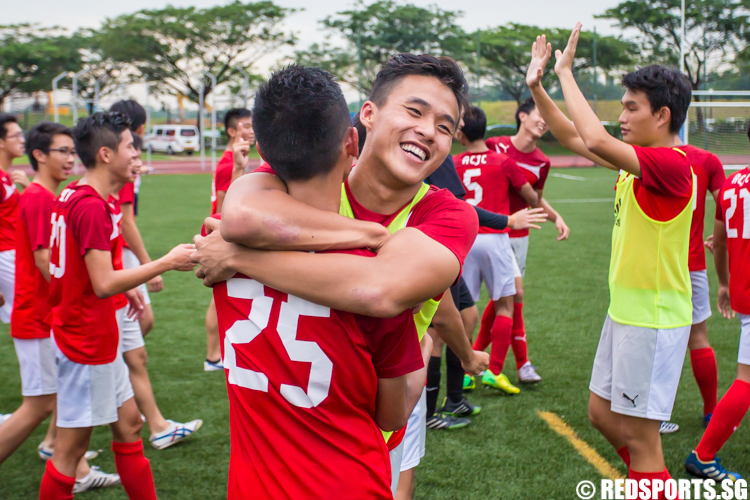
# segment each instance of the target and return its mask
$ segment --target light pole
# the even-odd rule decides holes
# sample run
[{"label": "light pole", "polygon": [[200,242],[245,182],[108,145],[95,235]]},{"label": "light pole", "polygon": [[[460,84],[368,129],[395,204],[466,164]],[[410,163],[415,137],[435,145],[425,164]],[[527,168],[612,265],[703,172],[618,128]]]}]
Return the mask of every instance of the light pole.
[{"label": "light pole", "polygon": [[[199,112],[199,116],[201,136],[201,169],[205,170],[205,156],[203,134],[203,110],[205,103],[205,85],[203,82],[203,78],[201,76],[200,96],[199,103],[200,107]],[[216,166],[216,114],[215,97],[212,101],[212,113],[211,117],[212,131],[212,171],[214,171]],[[207,76],[211,79],[212,85],[212,92],[216,92],[217,80],[216,76],[203,70],[202,76]]]},{"label": "light pole", "polygon": [[53,99],[54,119],[55,123],[59,123],[59,108],[57,91],[58,89],[58,82],[69,75],[69,72],[62,72],[54,78],[52,82],[53,94]]},{"label": "light pole", "polygon": [[249,76],[247,72],[241,68],[236,68],[243,76],[243,84],[242,88],[243,102],[243,108],[247,108],[248,97],[249,87]]}]

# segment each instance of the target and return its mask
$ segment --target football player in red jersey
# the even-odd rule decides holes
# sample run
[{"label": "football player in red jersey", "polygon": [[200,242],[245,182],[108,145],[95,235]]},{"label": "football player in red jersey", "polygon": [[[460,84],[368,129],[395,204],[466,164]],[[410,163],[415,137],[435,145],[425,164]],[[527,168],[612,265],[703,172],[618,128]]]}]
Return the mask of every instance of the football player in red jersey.
[{"label": "football player in red jersey", "polygon": [[18,124],[15,115],[0,112],[0,290],[5,300],[4,305],[0,307],[0,322],[9,323],[13,304],[15,265],[15,231],[18,214],[18,206],[19,194],[14,184],[18,183],[24,186],[28,184],[25,174],[19,171],[10,171],[14,159],[23,156],[25,140],[22,129]]},{"label": "football player in red jersey", "polygon": [[86,452],[93,426],[111,424],[116,469],[130,499],[155,499],[156,495],[150,465],[144,455],[140,434],[142,420],[135,404],[126,366],[118,349],[119,339],[114,296],[127,291],[169,270],[191,270],[189,257],[192,245],[179,245],[162,258],[134,269],[115,271],[113,265],[113,216],[106,200],[129,180],[132,161],[136,155],[127,117],[118,113],[96,113],[79,122],[74,131],[75,148],[87,170],[84,177],[73,186],[63,190],[53,210],[50,246],[50,303],[52,307],[51,324],[56,345],[57,383],[57,435],[52,458],[48,461],[40,489],[40,500],[71,499],[76,465]]},{"label": "football player in red jersey", "polygon": [[[256,142],[252,124],[252,111],[242,108],[232,108],[225,114],[224,123],[229,140],[225,151],[216,166],[212,183],[211,206],[211,215],[221,213],[225,196],[230,184],[244,174],[247,163],[247,155],[251,146]],[[207,355],[204,364],[204,371],[218,371],[223,370],[219,341],[219,336],[215,305],[212,297],[206,316]],[[242,156],[234,154],[237,147],[243,152]]]},{"label": "football player in red jersey", "polygon": [[[73,168],[75,152],[71,129],[59,124],[43,122],[29,129],[25,137],[28,157],[35,174],[34,181],[22,193],[19,200],[19,213],[16,229],[16,274],[14,306],[11,316],[11,331],[20,366],[23,402],[16,412],[0,426],[0,463],[16,450],[43,420],[52,414],[55,406],[57,387],[53,344],[47,317],[50,311],[48,299],[50,222],[59,183],[67,179]],[[74,491],[79,492],[120,484],[117,474],[106,474],[95,468],[91,469],[83,458],[77,467]],[[55,418],[53,414],[47,435],[39,447],[39,456],[48,460],[54,446]]]},{"label": "football player in red jersey", "polygon": [[[369,318],[331,309],[264,286],[251,275],[238,275],[214,286],[230,402],[231,450],[228,499],[325,498],[333,491],[342,498],[391,498],[388,449],[377,427],[392,431],[403,426],[422,392],[426,372],[411,311],[406,311],[389,320]],[[257,91],[253,112],[262,156],[273,165],[294,199],[320,210],[338,212],[341,199],[341,183],[350,170],[351,158],[357,155],[357,139],[341,89],[329,74],[319,69],[292,66],[273,74]],[[349,250],[356,255],[374,255],[368,250]]]},{"label": "football player in red jersey", "polygon": [[[518,107],[515,114],[517,133],[512,136],[493,137],[486,140],[486,145],[497,152],[510,157],[522,169],[527,179],[538,195],[539,200],[536,206],[543,208],[550,221],[554,222],[558,235],[558,241],[567,240],[570,231],[562,217],[543,197],[543,192],[550,167],[550,159],[538,148],[538,141],[548,129],[532,98],[529,98]],[[517,265],[515,281],[516,291],[514,298],[514,307],[511,345],[516,361],[519,383],[536,383],[542,380],[528,358],[528,350],[523,312],[524,295],[523,280],[525,273],[529,241],[529,229],[523,230],[511,230],[509,234],[510,242]],[[510,191],[510,211],[514,213],[529,206],[527,202],[516,192]],[[494,319],[492,308],[487,308],[483,314],[482,321],[486,329],[490,328]]]},{"label": "football player in red jersey", "polygon": [[[366,143],[342,190],[355,219],[313,209],[290,198],[282,181],[261,167],[233,184],[227,194],[220,233],[201,240],[196,258],[203,266],[198,272],[208,284],[242,271],[277,289],[336,309],[379,317],[392,316],[421,303],[434,308],[441,294],[459,278],[463,263],[479,228],[476,213],[471,206],[455,198],[449,191],[423,187],[425,178],[437,169],[450,152],[452,140],[466,102],[466,82],[460,67],[450,58],[400,53],[389,60],[378,73],[368,101],[361,107],[360,120],[367,130]],[[397,498],[412,497],[414,470],[424,453],[425,408],[420,403],[415,425],[407,427],[402,458],[395,449],[393,471],[400,470]],[[362,247],[379,249],[374,259],[351,255],[280,251],[262,251],[257,248],[313,250]],[[487,355],[469,350],[471,363],[465,367],[471,374],[482,370]],[[404,227],[391,236],[387,228],[402,213],[408,214]],[[469,342],[461,329],[455,330],[459,342]],[[224,241],[221,236],[245,247]]]},{"label": "football player in red jersey", "polygon": [[[725,479],[735,481],[741,478],[739,474],[726,471],[715,456],[738,427],[750,407],[750,273],[747,266],[750,261],[750,166],[728,176],[718,196],[714,229],[713,248],[715,264],[719,280],[718,301],[718,310],[727,320],[739,313],[741,328],[737,377],[715,408],[706,430],[699,444],[686,460],[686,470],[699,477],[719,482]],[[750,140],[750,128],[747,135]]]},{"label": "football player in red jersey", "polygon": [[[467,257],[463,277],[475,302],[479,300],[482,282],[484,282],[492,302],[487,308],[496,311],[492,324],[481,325],[474,348],[483,351],[491,341],[490,365],[482,377],[482,384],[510,394],[517,394],[520,390],[511,384],[502,371],[507,353],[510,347],[513,322],[513,297],[516,291],[514,280],[516,264],[508,237],[509,227],[502,230],[480,227],[478,236]],[[456,170],[467,191],[466,202],[495,213],[510,213],[510,193],[515,191],[529,205],[536,205],[539,198],[519,166],[512,160],[489,149],[484,141],[486,129],[486,117],[481,108],[473,106],[465,110],[457,139],[467,149],[464,153],[454,156]]]}]

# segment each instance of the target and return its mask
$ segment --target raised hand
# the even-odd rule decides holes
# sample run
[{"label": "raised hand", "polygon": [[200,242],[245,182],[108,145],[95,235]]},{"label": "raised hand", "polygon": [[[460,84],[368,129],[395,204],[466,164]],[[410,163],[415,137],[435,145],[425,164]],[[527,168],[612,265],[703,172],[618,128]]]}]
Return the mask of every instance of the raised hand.
[{"label": "raised hand", "polygon": [[568,43],[563,53],[559,49],[555,51],[556,62],[555,67],[555,71],[558,75],[562,72],[567,71],[572,71],[573,63],[582,25],[582,23],[578,22],[572,32],[569,38]]},{"label": "raised hand", "polygon": [[249,162],[249,154],[251,143],[242,138],[243,130],[243,125],[240,121],[238,124],[237,136],[232,147],[234,163],[234,169],[244,171]]},{"label": "raised hand", "polygon": [[509,225],[515,230],[520,230],[533,228],[534,229],[542,229],[538,224],[543,223],[547,220],[548,214],[544,212],[544,208],[535,208],[533,209],[522,209],[513,214],[509,218]]},{"label": "raised hand", "polygon": [[531,49],[532,58],[527,70],[526,81],[529,88],[535,87],[541,84],[542,79],[546,65],[551,56],[551,44],[546,41],[546,35],[537,36],[536,40],[532,45],[532,51]]}]

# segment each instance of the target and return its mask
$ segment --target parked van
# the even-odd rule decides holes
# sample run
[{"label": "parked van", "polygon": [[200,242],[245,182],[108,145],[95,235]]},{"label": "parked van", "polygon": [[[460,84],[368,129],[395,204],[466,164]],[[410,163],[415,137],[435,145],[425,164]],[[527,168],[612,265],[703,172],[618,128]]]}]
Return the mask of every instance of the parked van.
[{"label": "parked van", "polygon": [[144,138],[145,145],[150,145],[153,152],[165,152],[168,154],[180,153],[184,152],[189,155],[200,150],[199,132],[197,126],[181,125],[159,125],[153,127],[150,133],[146,134]]}]

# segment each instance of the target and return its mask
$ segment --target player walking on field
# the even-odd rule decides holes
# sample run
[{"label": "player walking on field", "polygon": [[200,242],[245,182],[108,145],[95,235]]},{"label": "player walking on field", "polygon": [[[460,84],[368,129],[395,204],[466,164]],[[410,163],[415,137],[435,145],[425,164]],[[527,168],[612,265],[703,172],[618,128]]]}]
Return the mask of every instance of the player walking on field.
[{"label": "player walking on field", "polygon": [[[563,218],[543,197],[543,192],[551,164],[549,159],[538,147],[538,142],[548,129],[532,98],[529,98],[518,107],[515,114],[517,133],[513,136],[492,137],[485,141],[486,145],[500,154],[510,157],[523,171],[526,178],[538,195],[538,201],[535,207],[541,207],[555,225],[558,235],[558,241],[567,240],[570,231]],[[528,349],[523,312],[524,297],[523,278],[525,274],[529,242],[529,229],[512,229],[508,234],[515,259],[517,264],[514,268],[516,293],[513,298],[513,320],[511,344],[515,359],[519,383],[536,383],[542,380],[528,358]],[[515,213],[530,206],[518,192],[510,190],[510,212]],[[486,308],[482,317],[482,328],[486,331],[490,330],[495,318],[494,308]]]},{"label": "player walking on field", "polygon": [[[211,207],[211,216],[222,212],[224,199],[229,186],[244,173],[247,165],[247,157],[250,147],[256,142],[252,124],[252,114],[250,110],[238,108],[228,110],[224,119],[225,129],[229,138],[227,146],[215,169],[212,184]],[[219,336],[215,305],[212,297],[206,316],[207,353],[204,367],[204,371],[219,371],[223,370],[219,340]],[[239,149],[238,154],[233,150]]]},{"label": "player walking on field", "polygon": [[[737,480],[741,478],[739,474],[726,471],[715,454],[720,450],[740,424],[750,407],[750,274],[747,269],[750,258],[750,166],[730,176],[723,185],[718,196],[714,234],[714,259],[719,280],[718,301],[719,312],[728,319],[735,317],[735,312],[739,314],[741,326],[737,378],[715,408],[700,443],[686,460],[686,470],[699,477],[719,481],[726,479]],[[750,128],[747,135],[750,140]]]},{"label": "player walking on field", "polygon": [[134,269],[113,270],[115,222],[107,199],[130,179],[131,165],[136,156],[128,119],[120,113],[97,113],[79,122],[74,132],[76,150],[86,169],[85,176],[73,186],[63,190],[54,207],[50,245],[50,302],[52,306],[51,325],[56,345],[57,385],[57,434],[53,456],[47,463],[40,489],[40,500],[71,499],[75,480],[75,468],[86,450],[94,426],[111,424],[116,469],[130,499],[155,499],[156,495],[149,461],[144,456],[140,433],[142,421],[134,401],[127,368],[118,349],[119,338],[114,296],[132,289],[169,270],[191,270],[189,255],[193,247],[181,244],[160,259]]},{"label": "player walking on field", "polygon": [[[521,390],[511,384],[502,371],[511,340],[513,309],[513,298],[515,294],[514,271],[515,263],[508,236],[510,228],[498,229],[480,227],[478,236],[467,257],[463,277],[475,302],[479,300],[482,282],[484,282],[492,302],[488,307],[495,310],[495,318],[490,328],[481,328],[473,348],[483,351],[491,342],[490,365],[482,377],[482,384],[515,395]],[[486,116],[480,108],[473,106],[465,111],[457,138],[468,151],[453,157],[457,172],[467,191],[466,201],[470,204],[495,213],[510,213],[509,195],[514,189],[530,205],[537,205],[538,197],[521,170],[513,161],[489,149],[484,142],[486,127]]]},{"label": "player walking on field", "polygon": [[[225,201],[225,217],[221,223],[221,236],[250,247],[312,250],[365,247],[379,250],[374,259],[351,255],[253,250],[224,242],[218,233],[200,241],[197,259],[203,266],[198,272],[208,284],[240,272],[277,289],[332,308],[377,317],[388,317],[423,304],[415,317],[418,333],[423,336],[438,306],[440,295],[459,279],[464,259],[477,233],[477,213],[467,204],[457,199],[448,191],[428,187],[423,181],[447,156],[465,101],[466,83],[459,66],[452,59],[401,53],[384,65],[374,83],[370,99],[362,107],[359,120],[367,129],[367,140],[358,161],[342,188],[342,211],[348,217],[313,209],[290,198],[283,183],[275,176],[255,173],[241,178],[230,188]],[[397,499],[412,497],[414,469],[424,454],[424,406],[420,402],[408,423],[402,449],[393,450],[393,472],[399,471]],[[486,365],[486,354],[469,350],[470,358],[462,361],[469,373],[476,373]],[[457,342],[467,342],[463,329],[456,329]]]},{"label": "player walking on field", "polygon": [[688,265],[691,222],[694,196],[693,177],[686,154],[678,148],[677,134],[685,119],[691,96],[690,86],[682,74],[662,66],[649,66],[623,76],[623,111],[620,120],[624,143],[609,135],[589,106],[574,79],[572,66],[581,26],[578,22],[563,53],[557,50],[555,70],[558,75],[573,124],[560,111],[541,86],[541,77],[552,50],[543,35],[534,43],[527,81],[539,110],[552,132],[564,146],[606,167],[620,172],[616,187],[615,211],[609,279],[610,305],[597,350],[590,386],[589,416],[593,424],[615,448],[629,467],[629,478],[666,480],[670,477],[664,463],[659,430],[661,420],[668,420],[672,410],[692,325],[691,285]]}]

